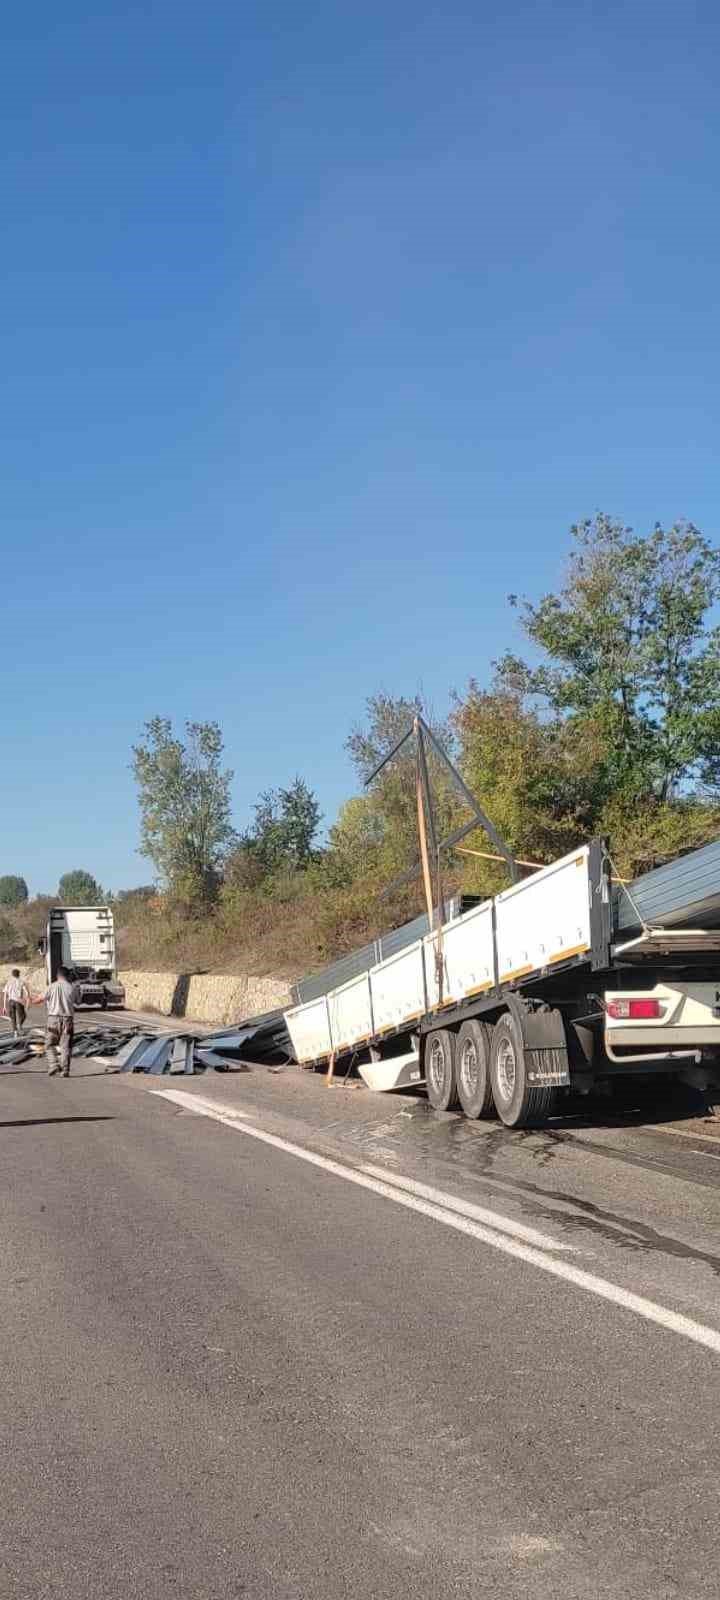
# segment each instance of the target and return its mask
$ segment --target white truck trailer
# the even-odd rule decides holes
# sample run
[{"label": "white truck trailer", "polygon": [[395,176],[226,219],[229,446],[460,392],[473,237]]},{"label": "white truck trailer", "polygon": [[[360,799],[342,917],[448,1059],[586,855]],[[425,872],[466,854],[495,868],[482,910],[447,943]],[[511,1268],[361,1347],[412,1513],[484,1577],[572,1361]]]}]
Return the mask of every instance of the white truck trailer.
[{"label": "white truck trailer", "polygon": [[101,1006],[104,1010],[109,1006],[123,1007],[125,999],[124,989],[117,976],[116,947],[112,912],[107,906],[87,907],[73,907],[57,906],[50,909],[45,936],[39,941],[39,948],[44,957],[48,982],[54,981],[59,967],[63,967],[76,985],[80,1004]]},{"label": "white truck trailer", "polygon": [[621,927],[605,843],[597,839],[447,922],[338,987],[286,1012],[286,1021],[298,1062],[310,1065],[355,1060],[366,1081],[374,1088],[404,1087],[424,1081],[431,1104],[439,1110],[459,1106],[469,1118],[496,1115],[509,1127],[538,1124],[557,1102],[558,1092],[572,1088],[582,1093],[638,1075],[674,1075],[716,1098],[720,1075],[720,927],[662,927],[636,918],[636,927]]}]

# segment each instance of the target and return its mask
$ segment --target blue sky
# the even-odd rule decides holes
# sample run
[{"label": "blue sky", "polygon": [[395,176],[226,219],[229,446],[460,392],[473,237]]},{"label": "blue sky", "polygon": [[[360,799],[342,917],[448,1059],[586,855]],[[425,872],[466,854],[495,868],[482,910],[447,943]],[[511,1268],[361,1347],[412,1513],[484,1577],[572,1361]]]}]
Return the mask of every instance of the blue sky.
[{"label": "blue sky", "polygon": [[426,694],[436,709],[519,637],[505,595],[553,587],[566,554],[568,525],[601,507],[640,528],[686,516],[718,538],[719,14],[716,5],[679,0],[431,5],[411,0],[299,6],[287,0],[158,0],[98,6],[31,0],[6,19],[2,65],[2,484],[4,529],[2,871],[23,871],[34,889],[55,890],[60,872],[81,864],[114,889],[152,876],[141,857],[129,749],[150,715],[218,719],[224,730],[240,826],[259,791],[303,774],[317,790],[328,821],[354,785],[342,742],[373,690]]}]

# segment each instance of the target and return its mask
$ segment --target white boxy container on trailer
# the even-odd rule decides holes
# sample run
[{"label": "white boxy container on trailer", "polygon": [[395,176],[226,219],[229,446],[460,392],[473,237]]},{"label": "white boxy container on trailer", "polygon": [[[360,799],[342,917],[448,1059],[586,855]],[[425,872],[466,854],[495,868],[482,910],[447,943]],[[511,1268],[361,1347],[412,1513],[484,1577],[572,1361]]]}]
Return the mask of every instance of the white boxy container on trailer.
[{"label": "white boxy container on trailer", "polygon": [[644,927],[614,936],[610,860],[603,842],[597,839],[461,915],[327,995],[287,1011],[286,1020],[298,1061],[311,1064],[352,1053],[372,1086],[397,1087],[391,1062],[417,1060],[432,1104],[441,1110],[457,1105],[472,1117],[496,1112],[510,1127],[536,1122],[548,1114],[558,1091],[572,1086],[581,1093],[631,1075],[674,1074],[713,1094],[720,1085],[720,930]]},{"label": "white boxy container on trailer", "polygon": [[48,982],[53,982],[60,967],[64,968],[76,984],[80,1004],[95,1004],[105,1008],[109,1005],[120,1006],[124,1005],[125,993],[117,975],[116,947],[113,916],[109,907],[54,907],[50,910],[44,939],[39,942],[44,955]]}]

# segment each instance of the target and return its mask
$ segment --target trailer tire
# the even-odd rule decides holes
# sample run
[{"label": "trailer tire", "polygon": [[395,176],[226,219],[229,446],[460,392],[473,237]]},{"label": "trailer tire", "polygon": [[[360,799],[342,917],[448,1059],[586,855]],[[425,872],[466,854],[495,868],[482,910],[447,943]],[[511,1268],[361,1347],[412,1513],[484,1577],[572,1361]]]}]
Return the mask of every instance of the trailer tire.
[{"label": "trailer tire", "polygon": [[492,1116],[494,1105],[490,1073],[490,1062],[492,1029],[488,1024],[472,1019],[462,1024],[457,1037],[455,1058],[458,1099],[465,1116],[471,1119]]},{"label": "trailer tire", "polygon": [[456,1073],[456,1035],[448,1029],[436,1029],[426,1036],[424,1047],[424,1060],[426,1087],[428,1098],[433,1108],[442,1111],[454,1109],[458,1104]]},{"label": "trailer tire", "polygon": [[490,1067],[492,1091],[497,1112],[504,1125],[511,1127],[523,1127],[537,1125],[545,1119],[552,1108],[554,1093],[552,1088],[531,1086],[528,1081],[526,1052],[519,1025],[511,1013],[507,1012],[500,1017],[493,1030]]}]

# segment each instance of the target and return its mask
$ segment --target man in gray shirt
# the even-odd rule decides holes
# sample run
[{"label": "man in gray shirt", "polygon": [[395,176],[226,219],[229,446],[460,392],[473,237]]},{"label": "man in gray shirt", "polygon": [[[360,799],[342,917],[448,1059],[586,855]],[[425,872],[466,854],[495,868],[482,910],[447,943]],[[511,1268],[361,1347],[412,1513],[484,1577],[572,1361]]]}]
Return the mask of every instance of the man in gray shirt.
[{"label": "man in gray shirt", "polygon": [[[44,1002],[46,1006],[46,1023],[45,1050],[49,1077],[58,1073],[67,1078],[69,1074],[74,1034],[74,1013],[76,1001],[76,991],[64,968],[60,967],[55,981],[49,985],[43,996],[37,997],[36,1003]],[[57,1054],[58,1044],[60,1052],[59,1065]]]}]

